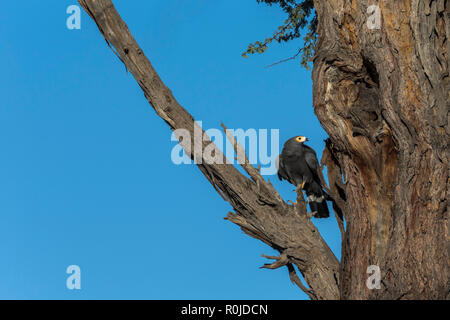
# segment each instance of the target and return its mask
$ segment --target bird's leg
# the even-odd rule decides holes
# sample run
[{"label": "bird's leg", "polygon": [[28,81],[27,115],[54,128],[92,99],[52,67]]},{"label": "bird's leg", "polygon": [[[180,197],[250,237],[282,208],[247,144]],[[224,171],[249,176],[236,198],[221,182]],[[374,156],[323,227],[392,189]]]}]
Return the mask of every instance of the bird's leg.
[{"label": "bird's leg", "polygon": [[[301,191],[305,190],[304,189],[304,185],[305,187],[306,182],[307,181],[303,180],[301,186]],[[306,204],[308,204],[308,200],[306,196],[306,201],[305,199]]]},{"label": "bird's leg", "polygon": [[309,201],[308,202],[308,197],[306,197],[306,201],[303,193],[303,192],[306,182],[306,180],[302,180],[302,183],[298,185],[296,190],[297,194],[297,202],[301,195],[302,198],[301,199],[304,204],[304,208],[306,215],[308,219],[311,219],[312,216],[315,216],[315,212],[308,212],[308,209],[307,209]]},{"label": "bird's leg", "polygon": [[301,192],[302,189],[304,185],[304,181],[301,185],[300,187],[300,184],[297,184],[296,189],[294,191],[296,192],[297,196],[295,202],[293,202],[290,200],[288,200],[288,203],[292,204],[294,207],[297,203],[297,202],[299,191]]},{"label": "bird's leg", "polygon": [[293,202],[290,200],[288,200],[288,203],[293,204],[291,205],[296,206],[298,201],[298,199],[300,195],[301,193],[302,195],[302,191],[305,184],[305,181],[303,181],[300,185],[300,183],[296,185],[296,189],[294,191],[296,192],[297,196],[295,202]]},{"label": "bird's leg", "polygon": [[312,212],[310,212],[306,211],[306,216],[307,214],[308,219],[310,219],[314,216],[316,215],[314,214],[318,213],[316,211]]}]

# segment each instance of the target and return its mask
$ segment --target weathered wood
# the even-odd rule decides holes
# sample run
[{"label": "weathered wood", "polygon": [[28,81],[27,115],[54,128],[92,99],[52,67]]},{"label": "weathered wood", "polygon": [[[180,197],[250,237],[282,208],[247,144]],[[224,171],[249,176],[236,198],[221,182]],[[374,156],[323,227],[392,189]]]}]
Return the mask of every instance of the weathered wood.
[{"label": "weathered wood", "polygon": [[[242,175],[232,164],[226,164],[224,160],[224,164],[206,163],[197,164],[201,171],[221,196],[231,204],[235,211],[229,213],[226,219],[238,225],[247,234],[264,242],[281,253],[277,267],[287,266],[290,278],[313,299],[339,299],[339,262],[322,238],[316,228],[307,217],[303,206],[292,207],[286,204],[271,184],[265,181],[256,169],[246,162],[243,167],[252,179]],[[191,141],[180,141],[190,158],[200,159],[198,152],[191,147],[195,139],[193,118],[176,100],[169,89],[164,84],[122,20],[110,0],[79,0],[80,4],[95,22],[106,40],[123,62],[141,87],[145,96],[155,111],[172,129],[187,129],[191,134]],[[310,288],[305,288],[295,273],[293,265],[297,266]],[[204,142],[200,137],[201,150],[213,143],[207,138]],[[216,146],[215,150],[221,159],[226,158]]]},{"label": "weathered wood", "polygon": [[[443,0],[403,0],[374,2],[367,0],[316,0],[315,5],[319,19],[319,40],[316,50],[312,75],[315,112],[330,138],[331,144],[329,150],[339,169],[339,174],[333,169],[333,187],[344,188],[346,229],[343,246],[341,269],[341,298],[348,299],[449,299],[450,273],[448,226],[449,220],[448,206],[449,186],[448,147],[450,130],[448,122],[450,97],[448,59],[450,26],[448,2]],[[366,268],[370,265],[377,265],[381,268],[382,281],[380,290],[369,290],[364,283],[367,278]],[[379,5],[381,16],[381,28],[369,30],[367,26],[367,8],[374,3]]]}]

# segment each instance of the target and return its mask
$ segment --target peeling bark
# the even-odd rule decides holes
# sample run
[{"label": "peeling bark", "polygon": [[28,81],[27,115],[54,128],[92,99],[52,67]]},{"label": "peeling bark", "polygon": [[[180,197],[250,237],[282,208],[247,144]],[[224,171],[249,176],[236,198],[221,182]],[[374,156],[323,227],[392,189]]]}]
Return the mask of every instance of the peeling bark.
[{"label": "peeling bark", "polygon": [[[382,28],[369,30],[367,26],[367,8],[374,3],[368,0],[316,0],[315,5],[319,19],[319,39],[314,60],[313,87],[315,113],[331,139],[327,145],[328,161],[332,166],[330,186],[337,193],[342,192],[342,205],[347,227],[344,238],[341,266],[340,292],[343,299],[449,299],[450,263],[449,257],[448,214],[449,179],[448,175],[449,103],[448,37],[450,32],[448,2],[441,0],[412,0],[379,1]],[[381,268],[382,281],[380,290],[369,290],[364,283],[367,278],[366,268],[370,265],[377,265]]]}]

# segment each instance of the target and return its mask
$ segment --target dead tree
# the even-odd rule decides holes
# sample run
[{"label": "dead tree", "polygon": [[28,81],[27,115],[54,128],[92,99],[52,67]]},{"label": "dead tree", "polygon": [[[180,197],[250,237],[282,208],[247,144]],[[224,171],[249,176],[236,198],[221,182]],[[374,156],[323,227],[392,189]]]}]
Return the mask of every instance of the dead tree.
[{"label": "dead tree", "polygon": [[[340,0],[314,1],[319,20],[319,39],[314,60],[313,78],[314,107],[321,124],[330,136],[322,160],[328,168],[329,192],[333,198],[336,215],[343,238],[343,256],[340,264],[306,214],[306,205],[299,194],[297,206],[287,205],[274,188],[247,159],[241,164],[248,177],[239,172],[210,140],[196,139],[194,132],[195,120],[177,101],[162,81],[122,20],[110,0],[79,0],[80,4],[94,21],[107,42],[137,81],[154,110],[172,129],[187,129],[191,134],[191,141],[180,141],[187,154],[198,162],[198,167],[219,194],[232,205],[234,212],[228,213],[226,219],[238,225],[247,234],[262,241],[280,252],[273,263],[262,266],[268,268],[288,267],[290,279],[313,299],[367,299],[449,298],[449,258],[447,197],[449,192],[447,148],[449,139],[448,116],[448,54],[449,15],[446,1],[397,0],[380,2],[381,29],[369,30],[366,25],[369,0]],[[366,285],[368,265],[378,265],[382,273],[382,285],[380,290],[369,290]],[[224,164],[203,162],[201,151],[208,147]],[[227,134],[238,155],[242,150],[231,134]],[[298,277],[295,266],[304,277],[307,287]],[[193,148],[195,140],[201,145],[200,151]]]}]

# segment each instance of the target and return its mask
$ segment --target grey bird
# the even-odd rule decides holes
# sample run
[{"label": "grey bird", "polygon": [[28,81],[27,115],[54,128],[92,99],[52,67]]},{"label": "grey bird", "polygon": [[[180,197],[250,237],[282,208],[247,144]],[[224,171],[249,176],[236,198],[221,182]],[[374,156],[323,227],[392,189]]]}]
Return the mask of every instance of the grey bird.
[{"label": "grey bird", "polygon": [[324,218],[329,217],[329,212],[326,201],[327,194],[323,189],[319,175],[320,169],[316,153],[312,148],[303,143],[310,140],[303,136],[297,136],[288,140],[284,145],[281,153],[277,160],[278,164],[278,176],[280,180],[285,180],[306,192],[307,198],[311,211],[316,218]]}]

